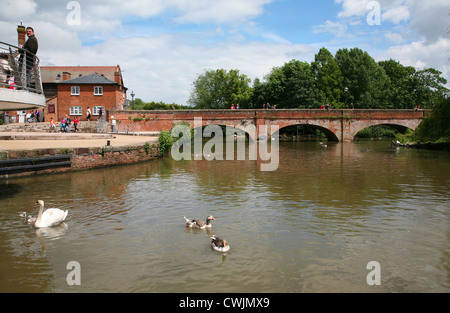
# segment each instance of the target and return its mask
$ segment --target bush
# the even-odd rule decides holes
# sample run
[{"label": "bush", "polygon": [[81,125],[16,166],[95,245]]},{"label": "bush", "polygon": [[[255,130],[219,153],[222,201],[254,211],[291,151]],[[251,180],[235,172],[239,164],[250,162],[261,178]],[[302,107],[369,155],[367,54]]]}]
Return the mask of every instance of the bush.
[{"label": "bush", "polygon": [[162,156],[169,151],[170,151],[174,143],[174,139],[172,138],[171,131],[164,131],[160,133],[159,138],[160,152],[160,156]]},{"label": "bush", "polygon": [[360,131],[357,135],[358,138],[374,138],[385,137],[394,138],[398,132],[393,129],[387,126],[379,125],[381,126],[375,126],[364,129]]},{"label": "bush", "polygon": [[423,121],[418,127],[414,136],[414,139],[419,142],[450,142],[446,140],[450,137],[450,98],[439,101],[434,108],[432,113],[426,118]]}]

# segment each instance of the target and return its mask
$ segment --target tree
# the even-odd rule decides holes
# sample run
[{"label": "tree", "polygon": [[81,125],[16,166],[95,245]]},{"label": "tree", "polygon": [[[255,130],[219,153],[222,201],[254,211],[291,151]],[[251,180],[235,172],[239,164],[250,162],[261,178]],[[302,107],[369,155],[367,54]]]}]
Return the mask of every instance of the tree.
[{"label": "tree", "polygon": [[251,81],[245,74],[240,74],[238,69],[227,71],[223,69],[218,69],[216,70],[209,70],[202,74],[200,74],[193,84],[194,88],[187,103],[199,109],[222,109],[229,108],[233,104],[238,104],[243,108],[247,108],[249,105],[252,93],[252,89],[249,85]]},{"label": "tree", "polygon": [[416,105],[419,105],[423,108],[433,108],[435,105],[437,103],[449,95],[449,90],[444,86],[447,82],[446,79],[441,77],[442,72],[432,68],[422,70],[415,72],[416,86],[414,92],[416,96],[415,101]]},{"label": "tree", "polygon": [[146,104],[139,98],[134,99],[136,100],[131,101],[131,104],[129,108],[131,110],[142,110],[144,105]]},{"label": "tree", "polygon": [[388,104],[388,96],[387,92],[389,88],[389,78],[384,71],[367,52],[357,48],[349,49],[341,49],[337,52],[335,57],[340,68],[344,78],[343,83],[344,87],[348,87],[349,95],[349,100],[353,102],[357,108],[361,108],[365,109],[370,108],[374,109],[381,108],[386,108]]},{"label": "tree", "polygon": [[296,60],[292,60],[286,63],[281,67],[274,67],[270,73],[266,75],[262,83],[258,78],[254,83],[254,93],[252,99],[252,105],[256,108],[261,108],[263,103],[269,103],[280,108],[312,108],[318,105],[320,97],[317,90],[311,68],[309,63]]},{"label": "tree", "polygon": [[326,104],[331,104],[333,108],[343,107],[342,99],[344,90],[342,73],[334,57],[326,48],[322,48],[315,57],[315,61],[311,63],[311,68],[317,83],[317,88],[322,94],[325,99]]},{"label": "tree", "polygon": [[422,122],[417,129],[413,137],[415,140],[424,142],[429,141],[450,142],[450,98],[441,98],[436,104],[431,114],[426,118]]},{"label": "tree", "polygon": [[389,59],[391,60],[378,62],[390,80],[390,86],[387,94],[388,100],[388,104],[386,108],[405,109],[411,109],[415,108],[415,90],[417,87],[416,71],[414,67],[408,66],[404,66],[395,60]]}]

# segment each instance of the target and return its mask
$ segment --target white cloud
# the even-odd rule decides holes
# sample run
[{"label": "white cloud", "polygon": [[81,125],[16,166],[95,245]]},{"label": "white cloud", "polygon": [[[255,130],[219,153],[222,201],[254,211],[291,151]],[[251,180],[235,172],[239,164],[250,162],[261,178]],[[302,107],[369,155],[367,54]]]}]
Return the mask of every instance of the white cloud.
[{"label": "white cloud", "polygon": [[190,0],[188,1],[171,1],[173,6],[177,8],[180,12],[180,16],[175,19],[179,22],[188,23],[203,23],[207,22],[220,23],[233,23],[245,21],[261,14],[264,6],[273,0],[248,0],[244,1],[240,0],[216,0],[212,1],[204,0]]},{"label": "white cloud", "polygon": [[4,21],[15,21],[20,22],[20,20],[27,19],[34,14],[36,9],[37,5],[33,0],[0,0],[0,19]]},{"label": "white cloud", "polygon": [[369,0],[335,0],[335,3],[342,4],[342,9],[343,10],[338,13],[338,17],[343,18],[345,18],[355,16],[361,16],[366,15],[368,11],[367,9],[367,5],[369,2]]},{"label": "white cloud", "polygon": [[380,60],[394,59],[406,66],[413,66],[419,69],[429,68],[431,67],[443,72],[442,76],[448,79],[450,78],[450,66],[448,58],[450,54],[450,39],[445,38],[441,38],[433,43],[428,43],[425,41],[418,41],[407,44],[395,46],[388,49],[376,58]]},{"label": "white cloud", "polygon": [[399,24],[403,21],[408,21],[410,17],[410,12],[408,7],[404,6],[400,6],[390,9],[389,9],[382,14],[382,21],[385,22],[389,22],[389,21],[395,24]]},{"label": "white cloud", "polygon": [[404,42],[405,41],[402,35],[398,33],[388,32],[384,34],[384,37],[390,41],[391,42],[396,44],[400,44]]},{"label": "white cloud", "polygon": [[328,20],[323,25],[315,26],[313,30],[314,33],[323,33],[321,32],[331,33],[337,36],[337,37],[341,37],[346,33],[347,29],[347,25],[344,24],[339,22],[335,22]]},{"label": "white cloud", "polygon": [[[449,40],[442,39],[447,30],[448,1],[388,0],[379,0],[383,16],[382,28],[366,27],[367,6],[368,0],[334,0],[343,6],[337,14],[337,20],[320,21],[321,25],[313,27],[313,33],[332,33],[336,41],[316,43],[296,44],[304,39],[286,39],[275,29],[253,19],[263,13],[267,4],[275,0],[128,0],[79,0],[81,11],[81,25],[67,25],[67,1],[45,0],[0,0],[0,38],[13,44],[17,42],[16,27],[22,15],[26,26],[34,26],[40,47],[38,53],[42,65],[120,65],[123,70],[125,85],[145,101],[161,101],[185,104],[191,91],[193,81],[207,69],[236,69],[252,78],[262,78],[275,66],[280,66],[293,58],[310,62],[321,46],[336,50],[343,46],[357,46],[368,51],[378,51],[372,54],[382,60],[392,58],[404,64],[419,67],[433,67],[444,72],[445,77],[450,77],[448,66]],[[397,46],[379,49],[375,41],[360,40],[367,35],[367,31],[372,32],[368,36]],[[446,30],[435,31],[441,27]]]},{"label": "white cloud", "polygon": [[433,0],[429,1],[407,0],[404,3],[410,7],[412,17],[410,27],[418,32],[426,41],[432,42],[448,36],[447,31],[448,33],[450,7],[450,3],[445,0]]}]

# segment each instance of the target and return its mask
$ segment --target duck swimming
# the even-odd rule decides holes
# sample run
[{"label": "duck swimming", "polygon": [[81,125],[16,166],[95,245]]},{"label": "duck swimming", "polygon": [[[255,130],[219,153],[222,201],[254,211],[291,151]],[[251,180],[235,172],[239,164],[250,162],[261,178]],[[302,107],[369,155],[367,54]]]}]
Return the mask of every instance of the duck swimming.
[{"label": "duck swimming", "polygon": [[211,238],[211,246],[215,251],[222,252],[228,252],[230,249],[230,247],[226,241],[226,240],[220,238],[215,235],[209,238]]},{"label": "duck swimming", "polygon": [[208,215],[205,223],[203,220],[187,219],[185,216],[184,218],[186,222],[186,227],[188,227],[196,229],[200,229],[211,228],[212,224],[211,225],[211,220],[215,220],[214,216]]}]

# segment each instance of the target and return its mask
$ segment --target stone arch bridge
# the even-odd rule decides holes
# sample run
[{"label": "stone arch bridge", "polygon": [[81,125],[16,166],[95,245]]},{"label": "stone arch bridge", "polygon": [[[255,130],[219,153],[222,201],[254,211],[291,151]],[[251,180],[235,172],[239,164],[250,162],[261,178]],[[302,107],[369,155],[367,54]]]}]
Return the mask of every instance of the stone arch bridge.
[{"label": "stone arch bridge", "polygon": [[294,125],[310,125],[319,129],[324,133],[330,141],[353,141],[357,133],[366,128],[378,125],[387,125],[415,130],[426,116],[428,111],[420,110],[344,110],[339,109],[333,110],[281,109],[273,110],[184,110],[162,111],[108,111],[107,120],[114,118],[117,122],[117,127],[120,133],[125,130],[137,132],[153,132],[168,131],[176,124],[187,123],[192,127],[198,127],[201,120],[201,126],[214,125],[221,125],[232,126],[248,133],[250,138],[254,140],[262,135],[265,128],[269,137],[279,129]]}]

